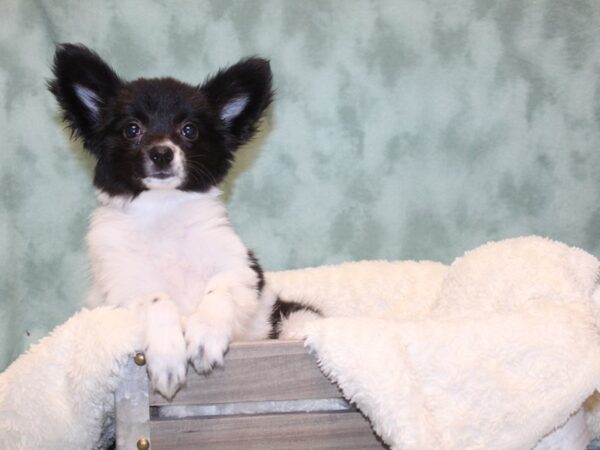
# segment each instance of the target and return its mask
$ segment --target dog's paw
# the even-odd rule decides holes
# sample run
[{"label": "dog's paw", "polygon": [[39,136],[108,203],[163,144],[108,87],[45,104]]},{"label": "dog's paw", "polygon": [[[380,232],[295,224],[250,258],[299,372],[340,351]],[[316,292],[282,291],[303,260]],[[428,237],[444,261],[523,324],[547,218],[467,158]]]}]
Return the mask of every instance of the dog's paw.
[{"label": "dog's paw", "polygon": [[148,371],[154,390],[158,392],[169,400],[173,398],[176,393],[185,382],[187,366],[187,362],[185,341],[180,329],[165,332],[153,339],[149,340],[146,352],[146,356]]},{"label": "dog's paw", "polygon": [[206,321],[197,316],[192,316],[188,321],[185,331],[186,348],[188,359],[198,373],[209,373],[216,366],[222,366],[224,357],[229,345],[230,340],[229,333],[224,328]]}]

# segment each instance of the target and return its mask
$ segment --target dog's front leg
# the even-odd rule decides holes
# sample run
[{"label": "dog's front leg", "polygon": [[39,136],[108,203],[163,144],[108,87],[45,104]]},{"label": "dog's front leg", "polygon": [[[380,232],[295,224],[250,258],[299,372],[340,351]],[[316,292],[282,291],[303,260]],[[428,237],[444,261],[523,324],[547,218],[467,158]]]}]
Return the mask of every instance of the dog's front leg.
[{"label": "dog's front leg", "polygon": [[243,335],[250,319],[256,311],[258,306],[258,295],[256,273],[249,269],[236,272],[220,273],[210,279],[197,309],[187,320],[185,327],[185,337],[188,357],[195,370],[200,373],[210,372],[214,366],[223,364],[223,357],[232,339]]},{"label": "dog's front leg", "polygon": [[179,312],[176,306],[166,294],[159,294],[151,297],[150,302],[142,305],[143,313],[145,317],[145,350],[148,370],[154,389],[168,399],[172,398],[185,381],[187,362],[185,343]]}]

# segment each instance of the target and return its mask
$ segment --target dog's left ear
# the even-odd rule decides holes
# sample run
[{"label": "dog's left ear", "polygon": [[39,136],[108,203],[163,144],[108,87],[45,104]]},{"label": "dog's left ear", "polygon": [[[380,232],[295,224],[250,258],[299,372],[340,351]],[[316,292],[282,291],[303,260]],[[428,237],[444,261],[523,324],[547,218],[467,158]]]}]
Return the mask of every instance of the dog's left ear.
[{"label": "dog's left ear", "polygon": [[271,101],[273,94],[271,85],[272,77],[269,61],[259,58],[247,58],[228,68],[220,71],[214,76],[208,79],[200,88],[206,95],[210,103],[214,107],[227,131],[232,135],[238,145],[247,142],[254,134],[260,117]]},{"label": "dog's left ear", "polygon": [[64,118],[76,135],[82,136],[86,145],[92,136],[99,119],[101,110],[107,102],[117,91],[122,83],[114,70],[94,52],[81,44],[69,44],[65,43],[57,46],[52,69],[55,79],[48,81],[48,88],[55,96],[63,112]]}]

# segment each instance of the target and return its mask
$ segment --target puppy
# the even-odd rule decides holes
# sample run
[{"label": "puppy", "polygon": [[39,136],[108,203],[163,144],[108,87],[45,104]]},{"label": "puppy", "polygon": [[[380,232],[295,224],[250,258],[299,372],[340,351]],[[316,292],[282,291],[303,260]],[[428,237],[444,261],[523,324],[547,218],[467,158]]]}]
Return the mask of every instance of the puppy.
[{"label": "puppy", "polygon": [[260,264],[233,230],[217,187],[229,170],[236,150],[254,135],[260,118],[272,99],[270,62],[257,58],[245,59],[209,78],[201,86],[194,86],[169,78],[123,80],[95,53],[82,45],[62,44],[57,47],[49,89],[57,99],[66,122],[88,151],[97,158],[94,180],[100,205],[93,214],[87,238],[93,281],[87,302],[89,306],[112,305],[136,310],[144,322],[147,365],[154,389],[171,399],[184,382],[188,360],[198,372],[204,373],[221,364],[231,339],[261,339],[277,333],[272,330],[280,318],[281,305],[265,285]]}]

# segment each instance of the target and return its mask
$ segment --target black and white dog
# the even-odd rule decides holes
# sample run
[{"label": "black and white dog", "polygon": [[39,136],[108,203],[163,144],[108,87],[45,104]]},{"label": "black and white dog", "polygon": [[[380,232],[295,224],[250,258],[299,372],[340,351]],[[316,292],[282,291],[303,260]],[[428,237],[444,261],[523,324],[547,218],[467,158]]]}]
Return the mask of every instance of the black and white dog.
[{"label": "black and white dog", "polygon": [[231,339],[261,339],[273,334],[273,327],[281,316],[297,307],[279,302],[265,285],[262,271],[256,259],[232,229],[217,186],[228,172],[236,149],[251,138],[264,111],[272,99],[270,62],[256,58],[245,59],[211,77],[200,86],[194,86],[169,78],[123,80],[95,53],[81,45],[63,44],[57,47],[49,89],[57,98],[67,123],[97,160],[94,180],[100,204],[93,215],[87,238],[94,280],[87,305],[113,305],[135,309],[144,320],[147,363],[154,388],[169,399],[173,396],[185,380],[188,360],[198,372],[207,372],[223,362],[223,356]]}]

